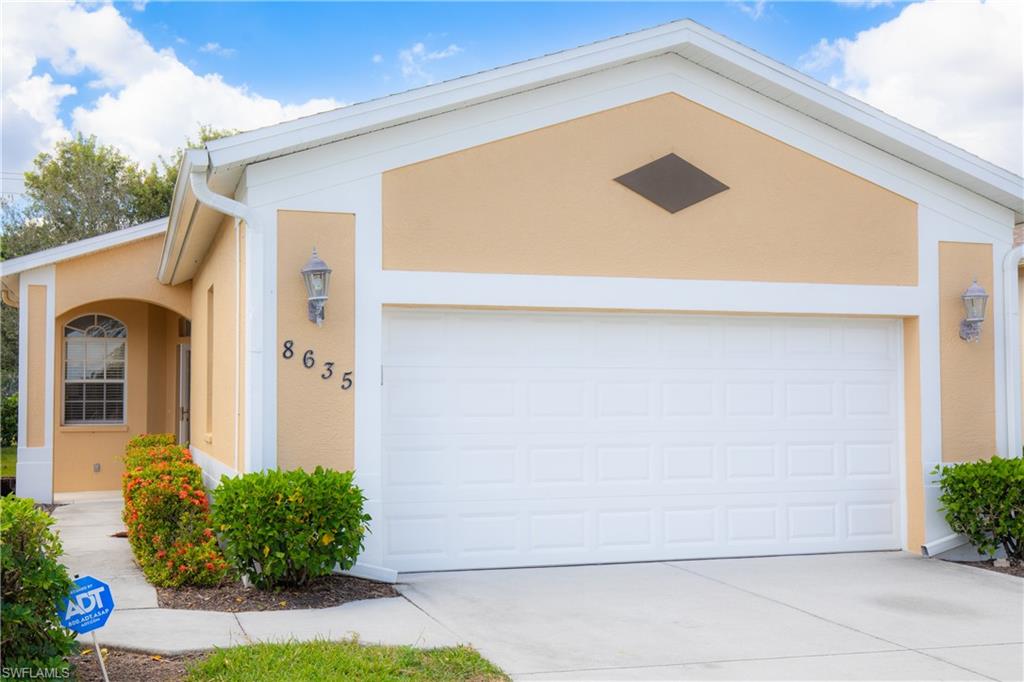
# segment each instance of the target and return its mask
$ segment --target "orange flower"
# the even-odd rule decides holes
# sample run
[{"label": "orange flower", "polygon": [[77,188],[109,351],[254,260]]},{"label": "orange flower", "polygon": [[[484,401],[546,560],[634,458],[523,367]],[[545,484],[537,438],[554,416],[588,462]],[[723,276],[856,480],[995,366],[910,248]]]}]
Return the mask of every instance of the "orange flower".
[{"label": "orange flower", "polygon": [[178,566],[180,567],[178,568],[179,572],[186,572],[188,569],[186,565],[183,564]]},{"label": "orange flower", "polygon": [[213,571],[215,567],[213,563],[209,562],[205,564],[206,569],[210,571]]}]

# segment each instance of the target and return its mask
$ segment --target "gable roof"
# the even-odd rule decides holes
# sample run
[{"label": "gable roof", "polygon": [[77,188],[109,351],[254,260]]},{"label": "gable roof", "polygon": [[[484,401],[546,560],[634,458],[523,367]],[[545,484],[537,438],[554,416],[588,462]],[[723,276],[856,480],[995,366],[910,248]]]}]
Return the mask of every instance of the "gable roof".
[{"label": "gable roof", "polygon": [[217,190],[232,192],[244,166],[400,124],[649,57],[672,52],[875,147],[955,183],[1014,211],[1017,221],[1024,220],[1024,182],[1019,176],[870,106],[690,20],[681,20],[479,73],[211,141],[206,146],[210,184]]},{"label": "gable roof", "polygon": [[163,234],[167,228],[167,217],[156,220],[43,250],[0,263],[0,276],[6,277],[36,268],[65,261]]}]

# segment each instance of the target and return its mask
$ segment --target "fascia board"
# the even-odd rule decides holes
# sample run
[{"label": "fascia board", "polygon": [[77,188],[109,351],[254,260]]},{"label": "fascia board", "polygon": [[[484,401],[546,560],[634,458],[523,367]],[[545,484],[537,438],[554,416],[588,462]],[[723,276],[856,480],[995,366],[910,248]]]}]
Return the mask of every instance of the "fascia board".
[{"label": "fascia board", "polygon": [[167,218],[156,220],[44,250],[0,263],[0,275],[7,276],[98,252],[164,233],[167,228]]}]

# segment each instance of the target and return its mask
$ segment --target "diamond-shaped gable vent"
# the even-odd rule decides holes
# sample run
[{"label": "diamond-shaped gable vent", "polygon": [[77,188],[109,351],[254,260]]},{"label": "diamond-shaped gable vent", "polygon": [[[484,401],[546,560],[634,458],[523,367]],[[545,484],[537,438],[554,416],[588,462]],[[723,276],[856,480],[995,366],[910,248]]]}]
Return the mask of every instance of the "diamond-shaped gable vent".
[{"label": "diamond-shaped gable vent", "polygon": [[616,181],[673,214],[727,189],[726,185],[671,152],[665,156],[616,178]]}]

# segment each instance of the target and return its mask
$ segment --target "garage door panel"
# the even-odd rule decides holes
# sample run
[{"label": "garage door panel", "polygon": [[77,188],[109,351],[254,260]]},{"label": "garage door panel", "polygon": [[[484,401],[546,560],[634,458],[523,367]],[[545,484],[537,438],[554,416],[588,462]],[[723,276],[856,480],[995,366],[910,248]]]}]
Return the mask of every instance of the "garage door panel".
[{"label": "garage door panel", "polygon": [[388,565],[398,570],[438,570],[454,567],[497,567],[619,561],[667,560],[727,556],[810,553],[836,551],[837,542],[847,551],[878,549],[878,545],[898,546],[898,505],[885,496],[869,491],[853,494],[848,501],[838,502],[827,493],[799,493],[782,503],[771,494],[753,494],[727,504],[714,495],[694,496],[681,500],[668,497],[643,497],[518,500],[504,503],[490,501],[399,504],[390,509],[385,528]]},{"label": "garage door panel", "polygon": [[629,367],[833,369],[838,366],[851,369],[885,369],[894,365],[899,346],[899,329],[880,320],[809,318],[728,318],[695,315],[640,319],[636,313],[602,313],[599,318],[580,313],[550,312],[462,312],[389,309],[384,331],[384,353],[391,366],[480,367],[497,365],[511,367]]},{"label": "garage door panel", "polygon": [[899,458],[898,325],[891,321],[565,313],[394,310],[385,313],[383,465],[386,563],[398,571],[898,548],[900,492]]},{"label": "garage door panel", "polygon": [[552,497],[587,497],[597,491],[606,496],[637,495],[689,495],[715,492],[725,495],[765,492],[783,493],[815,491],[898,491],[900,474],[893,464],[896,433],[879,433],[868,438],[860,431],[828,433],[830,439],[823,439],[819,433],[804,439],[778,440],[771,434],[730,434],[726,439],[718,432],[694,433],[684,440],[674,433],[636,433],[629,439],[604,440],[606,434],[535,434],[528,437],[476,435],[429,439],[414,435],[389,438],[385,443],[384,483],[389,487],[389,502],[429,501],[441,496],[468,500],[483,499],[509,500]]},{"label": "garage door panel", "polygon": [[704,493],[712,490],[725,494],[755,491],[898,490],[899,483],[895,447],[897,432],[867,432],[851,430],[793,436],[781,440],[775,432],[747,433],[691,432],[684,437],[674,432],[638,432],[609,439],[606,433],[571,434],[451,434],[429,437],[415,435],[391,436],[384,440],[384,480],[389,489],[389,501],[429,500],[441,494],[468,499],[483,497],[510,499],[551,496],[587,496],[595,486],[604,495]]},{"label": "garage door panel", "polygon": [[390,433],[447,433],[606,430],[616,432],[639,430],[830,430],[854,425],[863,429],[897,429],[900,411],[894,371],[714,370],[583,368],[470,368],[388,367],[385,372],[384,403]]}]

